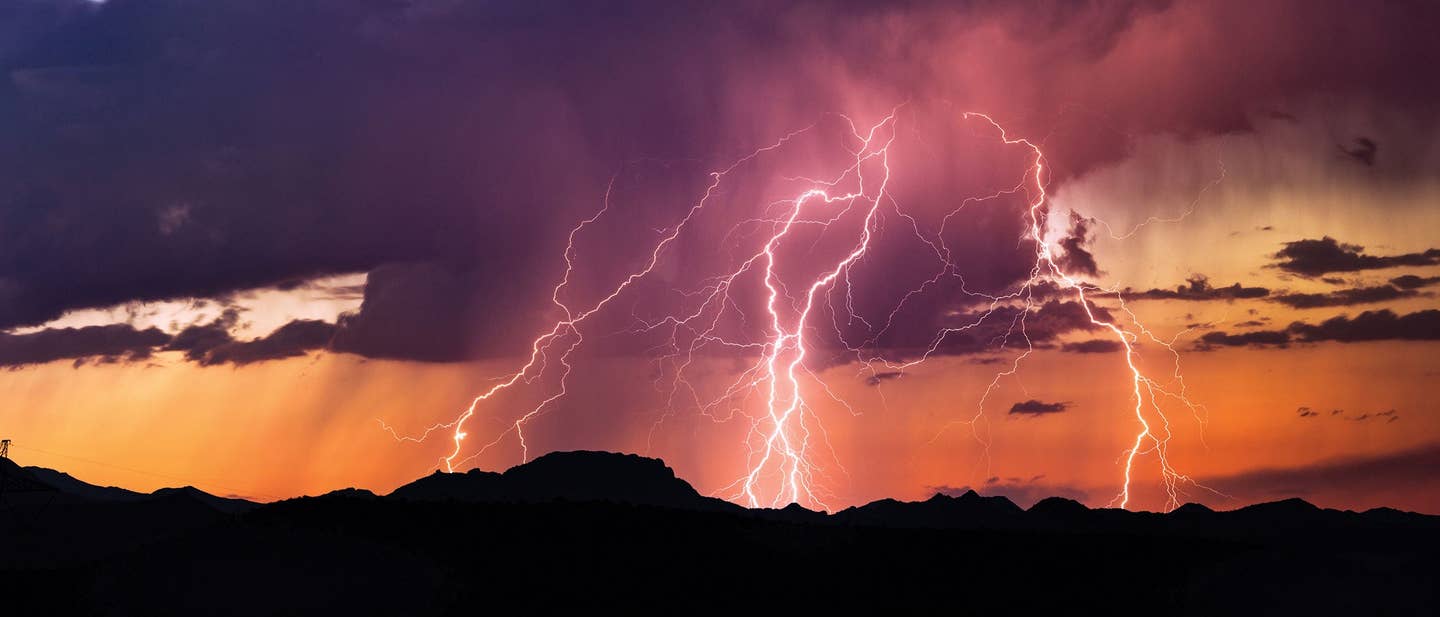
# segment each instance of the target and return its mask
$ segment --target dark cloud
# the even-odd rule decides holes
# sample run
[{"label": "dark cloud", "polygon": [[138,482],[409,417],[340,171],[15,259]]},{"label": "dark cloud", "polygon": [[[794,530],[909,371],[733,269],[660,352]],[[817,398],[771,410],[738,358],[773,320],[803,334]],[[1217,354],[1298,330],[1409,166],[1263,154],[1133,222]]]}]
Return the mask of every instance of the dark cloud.
[{"label": "dark cloud", "polygon": [[230,332],[239,322],[239,311],[233,308],[225,309],[214,321],[202,324],[193,324],[184,328],[166,343],[162,350],[182,352],[187,360],[203,364],[205,359],[211,350],[235,342]]},{"label": "dark cloud", "polygon": [[1327,235],[1319,239],[1304,239],[1285,243],[1284,248],[1275,255],[1279,262],[1276,267],[1301,276],[1314,277],[1335,272],[1350,272],[1406,266],[1417,266],[1440,265],[1440,249],[1433,248],[1423,252],[1386,256],[1365,255],[1363,246],[1341,243]]},{"label": "dark cloud", "polygon": [[1264,298],[1271,292],[1264,287],[1244,287],[1238,282],[1228,287],[1213,287],[1206,276],[1198,274],[1187,279],[1187,284],[1178,286],[1173,290],[1153,289],[1143,292],[1126,291],[1124,295],[1130,300],[1174,300],[1197,301],[1232,300]]},{"label": "dark cloud", "polygon": [[1387,309],[1363,312],[1353,318],[1346,315],[1337,316],[1316,324],[1295,321],[1284,330],[1272,331],[1258,331],[1234,334],[1212,332],[1200,337],[1196,348],[1203,350],[1224,346],[1285,346],[1292,342],[1320,342],[1324,341],[1355,342],[1389,340],[1429,341],[1440,340],[1440,310],[1434,309],[1399,315]]},{"label": "dark cloud", "polygon": [[872,386],[879,386],[883,381],[895,379],[902,377],[904,373],[891,371],[893,372],[881,372],[868,376],[865,380],[865,384]]},{"label": "dark cloud", "polygon": [[432,264],[407,264],[382,267],[369,274],[361,307],[357,313],[341,316],[335,349],[370,357],[409,359],[428,361],[455,361],[467,359],[470,349],[465,319],[474,317],[470,311],[472,287],[467,284],[465,274],[454,269]]},{"label": "dark cloud", "polygon": [[1071,403],[1067,402],[1060,402],[1048,403],[1033,399],[1029,399],[1012,405],[1008,413],[1011,414],[1034,415],[1043,415],[1063,412],[1067,410],[1071,407]]},{"label": "dark cloud", "polygon": [[1440,276],[1432,277],[1422,277],[1415,275],[1403,275],[1389,280],[1392,285],[1401,289],[1409,290],[1418,289],[1438,284],[1440,284]]},{"label": "dark cloud", "polygon": [[[440,362],[458,361],[507,353],[521,353],[539,327],[538,318],[545,314],[520,310],[516,307],[531,308],[532,304],[517,295],[506,295],[504,291],[515,289],[493,279],[525,275],[523,264],[513,264],[515,271],[430,262],[386,265],[369,273],[360,310],[340,316],[332,350],[369,357]],[[493,314],[524,314],[510,319],[518,327],[503,331],[488,328],[476,329],[473,324]]]},{"label": "dark cloud", "polygon": [[[226,308],[212,321],[189,324],[172,336],[155,329],[143,331],[134,349],[125,350],[129,356],[146,357],[152,350],[181,352],[187,360],[203,366],[230,364],[237,366],[298,356],[320,349],[366,357],[431,361],[458,361],[480,357],[475,348],[488,344],[488,350],[514,350],[498,337],[476,341],[466,326],[485,304],[476,294],[477,289],[496,289],[476,280],[475,274],[433,264],[388,265],[371,272],[363,289],[363,300],[359,311],[341,315],[337,324],[314,320],[294,320],[263,337],[242,341],[232,335],[241,324],[242,312],[234,307]],[[57,344],[54,359],[111,355],[104,342],[130,339],[97,337],[103,333],[119,338],[123,332],[118,325],[116,330],[45,330],[33,335],[6,335],[17,357],[44,357],[35,345]],[[97,351],[89,352],[81,341],[90,341]],[[517,342],[523,334],[514,333],[507,341]],[[490,297],[491,301],[503,305],[502,297]],[[305,284],[295,283],[292,290]]]},{"label": "dark cloud", "polygon": [[1303,293],[1281,294],[1270,297],[1272,301],[1295,308],[1303,309],[1370,304],[1417,296],[1418,292],[1412,289],[1403,289],[1388,285],[1375,286],[1340,290],[1324,293]]},{"label": "dark cloud", "polygon": [[1100,274],[1098,266],[1093,255],[1087,248],[1091,241],[1091,229],[1094,224],[1094,219],[1084,217],[1073,211],[1070,214],[1070,226],[1068,235],[1059,241],[1062,251],[1055,261],[1065,273],[1078,274],[1096,277]]},{"label": "dark cloud", "polygon": [[[1032,346],[1037,349],[1052,348],[1062,336],[1078,332],[1092,332],[1102,328],[1090,320],[1083,306],[1073,301],[1049,300],[1030,310],[1014,306],[999,306],[993,310],[958,312],[925,322],[910,322],[878,339],[874,347],[887,356],[909,356],[934,347],[934,354],[963,355],[991,352],[1004,348]],[[1109,311],[1092,303],[1091,308],[1098,320],[1110,321],[1115,318]],[[988,358],[979,361],[986,363],[1000,362],[999,358]],[[948,328],[937,343],[936,332]]]},{"label": "dark cloud", "polygon": [[153,327],[139,331],[129,324],[47,329],[28,334],[0,334],[0,366],[14,367],[72,358],[78,365],[88,360],[104,363],[148,359],[157,351],[182,352],[186,360],[205,366],[225,364],[242,365],[303,355],[308,351],[328,347],[336,326],[322,321],[300,320],[289,322],[266,336],[248,341],[236,341],[230,331],[239,324],[239,312],[230,308],[211,322],[188,326],[173,336]]},{"label": "dark cloud", "polygon": [[257,362],[301,356],[313,350],[322,349],[329,345],[335,333],[335,324],[314,320],[294,320],[282,326],[266,336],[249,341],[234,341],[211,348],[198,362],[204,366],[227,364],[239,366]]},{"label": "dark cloud", "polygon": [[1244,346],[1271,347],[1287,347],[1291,339],[1287,332],[1279,331],[1260,331],[1232,334],[1217,331],[1204,334],[1197,342],[1196,350],[1208,350],[1220,347],[1240,347]]},{"label": "dark cloud", "polygon": [[[1094,322],[1086,311],[1086,307],[1075,301],[1056,301],[1052,300],[1045,303],[1027,319],[1026,326],[1027,337],[1033,342],[1050,342],[1065,334],[1080,331],[1090,332],[1102,328]],[[1116,320],[1109,311],[1092,303],[1088,304],[1090,312],[1094,314],[1096,320],[1104,322],[1112,322]]]},{"label": "dark cloud", "polygon": [[276,360],[303,355],[310,351],[329,347],[335,336],[336,325],[316,320],[294,320],[283,325],[266,336],[246,341],[236,340],[231,332],[239,325],[240,312],[230,307],[211,322],[187,326],[168,340],[160,350],[182,352],[187,360],[202,366],[229,364],[239,366],[270,360]]},{"label": "dark cloud", "polygon": [[1353,145],[1349,147],[1342,145],[1337,146],[1343,154],[1368,167],[1375,166],[1378,147],[1375,141],[1366,137],[1359,137],[1353,140]]},{"label": "dark cloud", "polygon": [[1108,353],[1119,352],[1125,348],[1120,342],[1109,339],[1092,339],[1078,342],[1063,343],[1060,349],[1062,352],[1077,353]]},{"label": "dark cloud", "polygon": [[47,329],[27,334],[0,333],[0,366],[16,367],[67,359],[99,358],[113,360],[135,360],[148,358],[155,347],[169,340],[170,336],[155,328],[138,330],[126,323],[75,328]]},{"label": "dark cloud", "polygon": [[387,265],[370,272],[363,287],[363,301],[358,311],[341,315],[336,324],[312,320],[293,320],[266,336],[248,341],[236,340],[232,333],[240,323],[241,313],[235,308],[226,309],[213,321],[186,326],[164,345],[163,350],[183,352],[186,359],[204,366],[225,364],[242,365],[297,356],[316,350],[355,354],[363,357],[443,362],[481,358],[480,347],[490,352],[516,350],[515,343],[532,333],[512,332],[509,338],[474,339],[468,326],[487,306],[504,307],[507,302],[501,295],[481,296],[480,292],[499,288],[481,279],[487,272],[433,263]]},{"label": "dark cloud", "polygon": [[1337,316],[1315,325],[1297,322],[1290,325],[1288,331],[1302,341],[1332,341],[1351,342],[1385,340],[1440,340],[1440,310],[1424,310],[1401,316],[1388,310],[1366,311],[1353,318],[1346,316]]},{"label": "dark cloud", "polygon": [[1313,417],[1317,416],[1318,412],[1315,411],[1309,407],[1301,407],[1297,409],[1297,415],[1302,418]]}]

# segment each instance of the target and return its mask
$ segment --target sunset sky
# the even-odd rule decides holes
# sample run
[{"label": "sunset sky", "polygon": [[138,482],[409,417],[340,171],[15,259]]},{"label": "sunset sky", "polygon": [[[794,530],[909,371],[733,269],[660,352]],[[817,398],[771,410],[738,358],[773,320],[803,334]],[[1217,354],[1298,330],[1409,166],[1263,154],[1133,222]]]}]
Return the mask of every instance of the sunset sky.
[{"label": "sunset sky", "polygon": [[[57,468],[89,482],[146,490],[180,484],[267,501],[355,486],[385,492],[443,466],[457,444],[450,424],[497,384],[465,420],[455,467],[501,470],[551,450],[616,450],[662,458],[700,491],[746,503],[742,480],[758,465],[757,490],[783,497],[785,468],[759,462],[772,426],[762,366],[772,337],[768,306],[796,320],[807,288],[863,241],[864,253],[821,289],[802,336],[799,421],[782,429],[807,443],[804,506],[837,509],[886,497],[914,499],[971,488],[1029,504],[1048,494],[1119,506],[1128,455],[1140,434],[1131,364],[1166,392],[1141,400],[1152,432],[1134,458],[1127,508],[1165,509],[1167,477],[1184,500],[1226,509],[1296,495],[1328,508],[1440,510],[1440,80],[1428,76],[1440,62],[1434,3],[1238,2],[751,2],[486,2],[466,0],[22,0],[0,6],[0,432],[17,463]],[[1131,346],[1087,318],[1076,285]],[[812,189],[858,199],[796,203]],[[1029,145],[1044,153],[1040,198]],[[794,213],[795,231],[770,244]],[[762,276],[768,242],[775,276]]]}]

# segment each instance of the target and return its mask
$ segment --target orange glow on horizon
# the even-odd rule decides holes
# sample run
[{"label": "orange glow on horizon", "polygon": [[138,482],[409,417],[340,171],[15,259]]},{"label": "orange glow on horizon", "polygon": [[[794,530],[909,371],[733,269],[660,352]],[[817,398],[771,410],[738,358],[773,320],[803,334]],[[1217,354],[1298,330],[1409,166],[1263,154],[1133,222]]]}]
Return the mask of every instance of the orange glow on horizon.
[{"label": "orange glow on horizon", "polygon": [[[267,501],[355,486],[383,493],[432,471],[444,445],[400,447],[374,423],[376,416],[422,418],[465,396],[476,375],[493,374],[504,362],[447,366],[360,360],[347,356],[325,356],[317,362],[302,358],[235,369],[109,365],[77,371],[60,362],[11,372],[0,389],[6,399],[29,401],[8,415],[6,428],[17,463],[55,468],[92,483],[144,490],[189,483],[211,492]],[[1124,366],[1118,354],[1077,365],[1066,354],[1040,350],[1029,359],[1029,377],[1006,385],[995,395],[1017,399],[1033,391],[1073,403],[1073,410],[1044,417],[999,416],[992,423],[990,462],[969,434],[955,433],[925,445],[955,410],[973,406],[989,379],[964,357],[942,358],[892,384],[867,386],[854,365],[833,367],[820,375],[863,413],[834,413],[827,427],[838,458],[855,462],[834,486],[836,508],[886,497],[921,500],[942,486],[985,488],[987,479],[1044,476],[1038,483],[1080,489],[1091,506],[1102,506],[1113,493],[1125,437],[1093,418],[1125,408],[1129,392],[1103,377]],[[1398,422],[1359,422],[1342,417],[1296,418],[1296,406],[1314,404],[1318,392],[1346,411],[1425,408],[1430,396],[1418,371],[1430,354],[1423,344],[1374,343],[1273,351],[1230,350],[1187,355],[1187,377],[1213,412],[1202,443],[1189,432],[1172,441],[1172,455],[1197,479],[1223,478],[1256,469],[1303,467],[1334,459],[1374,455],[1428,445],[1440,422],[1433,415],[1405,413]],[[744,455],[732,447],[747,428],[692,419],[669,422],[653,437],[647,413],[622,430],[597,424],[583,444],[564,429],[600,422],[579,413],[557,413],[533,426],[534,435],[558,449],[604,449],[660,456],[702,492],[712,493],[730,482]],[[1301,495],[1320,505],[1363,509],[1383,505],[1440,513],[1435,491],[1374,487],[1342,487]],[[574,398],[594,404],[608,396],[617,409],[655,409],[640,398],[614,399],[609,384],[646,373],[645,362],[615,360],[593,370],[575,385]],[[1223,509],[1289,495],[1251,495],[1222,484],[1214,488],[1237,495],[1235,502],[1194,494],[1195,499]],[[1336,392],[1332,384],[1352,373],[1367,375],[1382,401],[1365,392]],[[1164,506],[1162,486],[1139,483],[1135,499],[1142,510]],[[482,469],[501,470],[514,464],[513,452],[496,452],[476,462]],[[104,466],[58,456],[51,452],[113,465]]]}]

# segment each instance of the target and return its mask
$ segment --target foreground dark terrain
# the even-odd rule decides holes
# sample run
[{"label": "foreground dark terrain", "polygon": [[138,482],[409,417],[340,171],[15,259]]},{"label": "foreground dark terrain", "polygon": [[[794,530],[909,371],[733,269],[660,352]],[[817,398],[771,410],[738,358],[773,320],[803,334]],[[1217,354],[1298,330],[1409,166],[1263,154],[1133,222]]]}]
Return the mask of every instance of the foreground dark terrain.
[{"label": "foreground dark terrain", "polygon": [[1385,510],[1338,512],[1291,500],[1217,513],[1193,504],[1166,515],[1092,509],[1055,497],[1024,511],[1006,499],[969,494],[912,503],[883,501],[829,515],[798,509],[752,511],[700,495],[657,460],[603,452],[553,453],[504,473],[433,474],[381,497],[356,489],[265,505],[221,499],[187,487],[146,494],[87,485],[59,472],[0,461],[0,605],[10,614],[262,615],[267,614],[483,614],[509,607],[640,610],[674,612],[934,609],[958,614],[1032,612],[1060,613],[1433,615],[1440,611],[1440,518]]}]

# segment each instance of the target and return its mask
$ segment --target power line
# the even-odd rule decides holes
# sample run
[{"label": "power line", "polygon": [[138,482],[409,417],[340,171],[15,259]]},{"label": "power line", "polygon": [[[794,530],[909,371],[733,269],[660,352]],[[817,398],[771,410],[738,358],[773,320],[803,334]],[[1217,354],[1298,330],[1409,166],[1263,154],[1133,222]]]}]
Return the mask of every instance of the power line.
[{"label": "power line", "polygon": [[282,499],[274,495],[228,486],[207,480],[199,481],[195,479],[131,468],[47,450],[26,445],[11,444],[9,439],[4,441],[16,448],[29,451],[134,473],[181,482],[193,486],[207,486],[213,488],[223,489],[233,494],[242,494],[276,500]]}]

